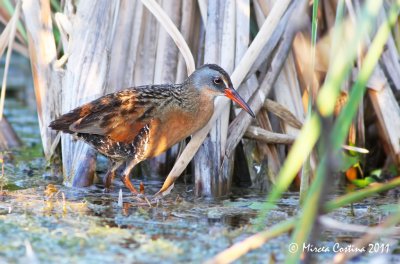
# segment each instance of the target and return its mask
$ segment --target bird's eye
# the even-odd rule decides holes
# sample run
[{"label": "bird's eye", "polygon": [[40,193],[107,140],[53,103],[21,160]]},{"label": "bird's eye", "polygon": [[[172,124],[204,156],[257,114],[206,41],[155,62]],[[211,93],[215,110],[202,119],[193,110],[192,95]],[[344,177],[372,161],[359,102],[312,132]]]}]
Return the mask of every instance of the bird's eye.
[{"label": "bird's eye", "polygon": [[215,83],[213,84],[219,85],[223,83],[221,82],[223,82],[221,78],[217,77],[218,78],[214,78],[213,82]]}]

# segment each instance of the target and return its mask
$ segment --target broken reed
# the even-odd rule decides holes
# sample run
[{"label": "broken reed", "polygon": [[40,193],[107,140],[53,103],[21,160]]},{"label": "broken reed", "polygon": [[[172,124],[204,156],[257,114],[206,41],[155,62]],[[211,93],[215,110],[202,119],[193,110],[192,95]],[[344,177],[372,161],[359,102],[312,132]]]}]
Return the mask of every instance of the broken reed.
[{"label": "broken reed", "polygon": [[[359,80],[353,87],[346,105],[334,124],[327,120],[332,117],[332,111],[344,79],[348,76],[357,53],[357,48],[377,15],[381,1],[369,1],[364,5],[372,10],[361,15],[357,23],[357,32],[350,38],[339,42],[335,36],[331,49],[332,57],[325,82],[317,98],[317,112],[312,112],[304,124],[300,134],[283,124],[288,144],[296,135],[297,138],[278,177],[270,177],[278,182],[269,194],[265,209],[260,215],[259,222],[263,224],[268,211],[288,188],[296,174],[312,151],[318,139],[322,141],[324,151],[320,153],[320,162],[316,170],[316,177],[308,191],[303,187],[304,206],[303,211],[296,220],[298,224],[292,223],[294,228],[293,241],[301,243],[308,239],[318,216],[317,209],[324,207],[324,186],[330,180],[326,178],[333,170],[328,164],[337,153],[346,136],[349,125],[353,119],[357,106],[362,100],[366,79],[371,75],[370,71],[381,51],[382,44],[389,33],[387,28],[379,31],[381,35],[376,35],[367,56],[362,66]],[[175,46],[150,13],[137,0],[134,5],[127,1],[121,1],[109,6],[107,16],[112,26],[104,33],[111,38],[102,40],[102,45],[108,46],[108,40],[116,36],[132,35],[132,41],[128,44],[121,38],[115,38],[111,51],[111,57],[100,55],[100,61],[110,59],[110,74],[106,82],[102,74],[102,81],[95,86],[101,92],[105,82],[116,84],[122,79],[125,86],[161,81],[178,82],[184,75],[182,57],[178,66],[171,58],[178,54]],[[271,45],[275,32],[281,31],[269,52],[278,46],[285,27],[280,24],[285,18],[284,12],[289,13],[288,1],[276,1],[275,5],[268,1],[252,1],[255,8],[255,15],[260,27],[260,31],[249,48],[253,53],[240,51],[244,58],[236,58],[232,78],[236,87],[244,80],[247,73],[260,70],[261,74],[257,77],[249,76],[248,82],[259,88],[248,95],[249,99],[254,93],[264,95],[261,101],[252,101],[251,106],[259,109],[265,106],[265,96],[271,91],[275,76],[266,75],[270,68],[263,68],[255,61],[257,56],[263,57],[262,47]],[[196,10],[196,1],[180,1],[175,9],[166,4],[162,6],[174,21],[181,21],[180,32],[186,32],[185,39],[199,56],[195,56],[199,65],[204,54],[202,43],[196,43],[204,32],[189,32],[187,25],[208,25],[206,12],[207,6],[204,1],[198,0],[200,10]],[[282,73],[277,77],[276,86],[283,87],[297,87],[293,90],[300,90],[301,78],[305,79],[294,65],[298,53],[290,54],[286,51]],[[229,156],[252,121],[240,114],[228,129],[230,133],[226,139],[226,153],[221,152],[222,164],[229,162]],[[210,123],[206,128],[196,133],[171,173],[172,183],[183,171],[203,141],[211,127]],[[23,8],[25,18],[31,27],[28,31],[32,39],[37,36],[41,25],[45,25],[50,17],[44,15],[50,13],[49,1],[40,0],[46,10],[37,8],[37,16],[32,16],[32,9]],[[297,98],[295,102],[285,105],[298,121],[303,123],[301,110],[294,110],[301,100],[301,95],[294,92],[282,93],[282,89],[275,89],[276,101],[281,104],[288,98]],[[271,130],[267,112],[263,109],[257,114],[261,128],[250,127],[246,134],[254,137],[261,132]],[[275,145],[264,144],[265,156],[274,162],[269,163],[278,173],[280,165],[278,152]],[[336,15],[335,32],[344,31],[342,17],[344,1],[339,1]],[[38,75],[46,80],[60,80],[58,74],[39,67]],[[86,3],[78,7],[78,15],[83,16],[89,10],[100,7]],[[191,21],[191,23],[182,23],[189,19],[187,14],[196,14],[201,12],[203,20]],[[220,100],[217,105],[216,113],[212,120],[214,121],[226,105],[226,101]],[[68,67],[73,68],[79,64],[79,59],[73,62],[75,51],[66,62]],[[391,6],[398,9],[389,11],[389,22],[398,11],[399,0]],[[84,84],[74,84],[79,95],[86,95],[87,89],[78,86]],[[38,115],[49,119],[49,112],[56,110],[47,108]],[[34,39],[29,41],[32,46],[37,40],[46,47],[49,40]],[[300,255],[291,255],[287,262],[297,262]],[[316,16],[313,16],[313,39],[315,42]],[[149,32],[159,32],[157,43]],[[43,88],[35,86],[39,100]],[[240,92],[247,91],[252,85],[240,87]],[[31,53],[33,65],[41,65]],[[49,133],[45,132],[41,136],[48,142]],[[398,150],[394,142],[392,147],[395,157]],[[155,71],[144,71],[143,64]],[[73,104],[77,104],[84,98],[76,98]],[[45,107],[42,101],[38,100],[38,107]],[[226,1],[228,7],[232,7],[232,1]],[[71,15],[65,6],[65,16]],[[335,133],[329,131],[325,125],[330,126]],[[175,50],[171,53],[163,53],[164,50]],[[274,62],[283,62],[273,59],[271,65],[276,66]],[[379,190],[371,189],[370,196]],[[180,10],[186,18],[179,18]],[[226,131],[226,125],[221,125],[222,131]],[[166,158],[160,158],[158,163],[164,162]],[[64,33],[83,34],[77,31]],[[117,27],[119,22],[127,27]],[[43,57],[49,62],[55,59]],[[115,85],[109,89],[121,89]],[[95,27],[88,30],[99,32]],[[58,2],[51,0],[53,7]],[[229,28],[229,23],[221,24]],[[42,64],[48,67],[54,64]],[[51,85],[45,89],[52,90]],[[65,155],[76,155],[72,152]],[[109,73],[101,70],[101,74]],[[217,20],[217,15],[211,18]],[[311,69],[316,67],[311,63]],[[388,118],[386,113],[382,118]],[[302,179],[305,184],[308,179]],[[389,133],[388,138],[394,137]],[[57,107],[55,103],[50,107]],[[309,95],[313,94],[310,88]],[[67,48],[69,43],[64,43]],[[315,79],[314,74],[310,79]],[[171,81],[169,76],[173,76]]]},{"label": "broken reed", "polygon": [[1,151],[0,153],[0,164],[1,168],[0,177],[0,196],[3,192],[3,189],[6,182],[6,180],[4,168],[4,155]]}]

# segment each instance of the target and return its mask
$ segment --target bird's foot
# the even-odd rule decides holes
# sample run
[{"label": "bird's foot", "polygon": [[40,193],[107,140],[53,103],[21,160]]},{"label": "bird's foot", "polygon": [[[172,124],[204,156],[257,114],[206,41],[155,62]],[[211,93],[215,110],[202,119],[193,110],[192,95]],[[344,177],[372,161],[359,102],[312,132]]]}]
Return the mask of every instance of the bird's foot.
[{"label": "bird's foot", "polygon": [[126,175],[122,177],[122,180],[124,184],[131,192],[131,193],[135,195],[140,194],[133,185],[129,178],[129,175]]},{"label": "bird's foot", "polygon": [[150,207],[153,207],[157,204],[155,203],[144,194],[138,193],[133,196],[136,201],[142,204],[146,204]]},{"label": "bird's foot", "polygon": [[106,187],[103,189],[103,193],[110,193],[112,190],[113,189],[109,187]]},{"label": "bird's foot", "polygon": [[113,171],[109,171],[109,173],[108,171],[104,177],[103,176],[103,181],[105,189],[111,189],[112,182],[114,178],[115,174],[115,172]]}]

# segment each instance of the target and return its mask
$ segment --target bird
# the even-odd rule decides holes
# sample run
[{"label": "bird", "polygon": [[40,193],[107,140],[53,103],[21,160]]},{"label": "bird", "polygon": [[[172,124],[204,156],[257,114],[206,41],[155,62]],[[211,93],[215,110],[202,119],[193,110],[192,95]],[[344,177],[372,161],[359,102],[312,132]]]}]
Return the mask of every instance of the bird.
[{"label": "bird", "polygon": [[121,90],[117,92],[108,94],[74,109],[51,122],[49,127],[54,130],[70,134],[75,138],[88,144],[111,161],[111,166],[103,178],[105,189],[110,188],[116,172],[123,169],[121,178],[125,186],[134,194],[138,193],[130,179],[130,174],[132,170],[139,162],[156,156],[164,152],[177,143],[183,140],[206,125],[214,112],[214,99],[218,96],[226,96],[235,102],[254,118],[254,113],[233,87],[229,74],[221,67],[215,64],[205,64],[193,72],[182,84],[156,84],[133,87]]}]

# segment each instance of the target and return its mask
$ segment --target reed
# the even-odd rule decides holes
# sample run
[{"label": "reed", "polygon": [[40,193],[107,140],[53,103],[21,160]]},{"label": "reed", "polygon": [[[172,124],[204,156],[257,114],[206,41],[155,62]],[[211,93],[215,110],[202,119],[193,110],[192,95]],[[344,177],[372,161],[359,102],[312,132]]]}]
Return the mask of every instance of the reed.
[{"label": "reed", "polygon": [[[272,185],[257,219],[257,226],[263,231],[232,247],[231,251],[241,249],[234,254],[224,252],[214,258],[210,263],[223,263],[232,261],[276,236],[292,231],[292,242],[300,244],[318,237],[318,220],[322,214],[399,185],[398,178],[381,185],[360,190],[328,202],[326,197],[336,186],[333,176],[345,162],[342,158],[343,145],[349,145],[350,150],[368,148],[368,127],[372,123],[378,130],[380,147],[385,153],[386,163],[400,167],[400,110],[396,95],[400,88],[400,25],[398,21],[400,2],[375,0],[361,1],[312,1],[312,8],[306,0],[289,1],[235,0],[214,1],[176,0],[173,5],[168,1],[143,0],[99,1],[80,1],[75,8],[73,1],[39,0],[16,1],[15,9],[11,0],[6,0],[0,7],[0,22],[7,25],[0,36],[0,56],[8,46],[5,71],[6,77],[12,49],[29,56],[31,61],[41,134],[45,156],[49,159],[54,153],[60,137],[46,127],[51,120],[75,107],[100,95],[132,86],[150,83],[181,82],[198,66],[205,63],[218,63],[229,72],[234,86],[257,114],[256,120],[230,106],[227,100],[219,97],[215,102],[215,113],[208,124],[193,135],[179,157],[177,145],[166,154],[142,164],[142,172],[151,177],[169,175],[157,195],[168,195],[175,181],[192,161],[196,195],[216,197],[229,194],[232,180],[235,148],[242,146],[249,157],[248,168],[259,158],[267,168],[268,175],[255,175],[265,185]],[[95,169],[95,154],[83,144],[73,142],[69,136],[61,136],[65,184],[76,186],[92,185]],[[300,173],[301,210],[292,218],[276,226],[265,229],[265,220],[269,212]],[[300,258],[300,252],[286,256],[286,263],[297,263]],[[4,78],[0,98],[0,117],[3,108],[6,83]],[[388,227],[398,222],[398,216],[392,216],[383,227]],[[255,141],[252,147],[246,145],[247,140]],[[176,159],[175,165],[170,169],[169,164]],[[20,10],[24,21],[18,20]],[[366,237],[364,242],[377,237]]]}]

